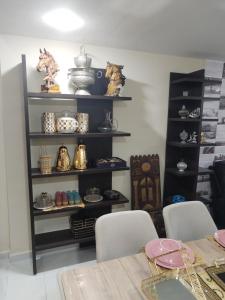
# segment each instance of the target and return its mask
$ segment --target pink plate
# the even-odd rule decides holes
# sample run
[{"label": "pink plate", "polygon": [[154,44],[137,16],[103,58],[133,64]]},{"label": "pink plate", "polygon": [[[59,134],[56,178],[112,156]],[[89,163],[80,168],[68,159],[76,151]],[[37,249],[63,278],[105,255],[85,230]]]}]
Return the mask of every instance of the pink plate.
[{"label": "pink plate", "polygon": [[225,247],[225,229],[221,229],[223,230],[217,230],[214,235],[215,240],[221,245],[224,247]]},{"label": "pink plate", "polygon": [[175,240],[169,239],[156,239],[158,240],[153,240],[147,243],[145,247],[145,252],[147,256],[151,259],[160,255],[165,254],[165,255],[160,257],[156,259],[156,263],[161,266],[167,268],[171,269],[180,268],[185,268],[184,263],[180,253],[178,252],[174,252],[170,254],[166,254],[166,253],[177,250],[182,247],[186,249],[186,253],[191,264],[194,263],[195,257],[193,252],[192,249],[182,243]]}]

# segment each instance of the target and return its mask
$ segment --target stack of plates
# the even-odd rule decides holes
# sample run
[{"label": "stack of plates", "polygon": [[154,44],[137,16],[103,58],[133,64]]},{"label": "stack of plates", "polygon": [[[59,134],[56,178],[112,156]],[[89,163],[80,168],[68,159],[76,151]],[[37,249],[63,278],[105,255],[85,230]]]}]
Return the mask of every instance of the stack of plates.
[{"label": "stack of plates", "polygon": [[[181,242],[171,239],[156,239],[158,240],[153,240],[147,243],[145,247],[145,252],[147,256],[151,259],[157,258],[155,260],[158,265],[169,269],[183,268],[185,267],[184,263],[184,259],[180,256],[185,254],[185,261],[188,261],[188,263],[193,264],[195,260],[195,257],[193,252],[192,249],[187,246]],[[182,251],[182,255],[179,249],[185,249],[183,250]]]},{"label": "stack of plates", "polygon": [[216,231],[216,233],[214,235],[215,240],[222,246],[225,248],[225,229],[220,230]]}]

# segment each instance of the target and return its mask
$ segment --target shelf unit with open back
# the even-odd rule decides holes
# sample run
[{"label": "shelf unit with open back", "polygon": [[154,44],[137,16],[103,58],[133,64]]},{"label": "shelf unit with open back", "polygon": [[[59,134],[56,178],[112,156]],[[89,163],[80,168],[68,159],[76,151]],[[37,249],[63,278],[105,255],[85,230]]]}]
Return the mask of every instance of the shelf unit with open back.
[{"label": "shelf unit with open back", "polygon": [[[53,168],[52,174],[43,175],[37,167],[33,167],[32,162],[32,143],[37,140],[44,144],[47,140],[50,145],[52,140],[58,141],[58,145],[62,144],[65,138],[74,139],[74,143],[78,144],[82,141],[86,146],[88,159],[93,160],[100,158],[112,157],[112,148],[113,138],[130,136],[129,132],[118,131],[106,133],[101,133],[97,131],[98,124],[104,120],[105,111],[113,112],[113,101],[128,101],[132,99],[131,97],[117,97],[93,95],[89,96],[83,96],[71,94],[55,94],[28,92],[27,85],[26,56],[22,54],[22,65],[25,115],[26,141],[27,151],[27,166],[31,228],[32,251],[33,265],[33,273],[37,274],[37,257],[38,251],[76,243],[83,244],[89,242],[93,242],[95,238],[94,235],[80,238],[81,239],[74,239],[70,228],[56,231],[49,231],[47,230],[43,233],[37,233],[35,223],[40,218],[45,218],[58,217],[64,215],[78,214],[77,216],[96,218],[104,214],[111,212],[113,205],[128,203],[128,199],[121,194],[118,200],[106,200],[105,197],[102,201],[95,203],[86,203],[84,208],[65,207],[58,210],[47,211],[37,210],[33,208],[34,198],[33,186],[36,179],[42,180],[45,178],[62,178],[66,176],[77,176],[79,192],[82,198],[86,194],[86,190],[92,186],[99,187],[102,193],[106,190],[112,190],[112,171],[127,171],[130,167],[117,167],[109,169],[92,167],[85,170],[79,170],[73,169],[66,172],[58,172]],[[40,131],[32,131],[30,128],[31,121],[30,110],[30,106],[43,100],[47,103],[53,101],[61,101],[67,105],[68,101],[73,104],[76,101],[77,112],[89,113],[89,132],[86,134],[73,133],[69,134],[62,134],[58,133],[50,134],[44,133]]]},{"label": "shelf unit with open back", "polygon": [[[204,92],[205,86],[221,83],[221,80],[216,78],[205,78],[205,72],[203,69],[188,74],[178,73],[170,73],[169,103],[168,108],[167,137],[166,144],[164,190],[164,195],[163,204],[166,205],[171,204],[172,196],[176,195],[180,195],[184,196],[186,200],[196,200],[196,191],[198,175],[211,173],[209,169],[199,168],[199,157],[201,144],[202,120],[203,103],[208,99],[204,99]],[[189,113],[197,108],[200,108],[200,116],[197,118],[187,118],[182,119],[178,114],[184,104]],[[197,143],[181,143],[180,134],[184,129],[189,135],[195,131],[197,135]],[[187,165],[187,169],[181,173],[177,168],[177,164],[182,158]]]}]

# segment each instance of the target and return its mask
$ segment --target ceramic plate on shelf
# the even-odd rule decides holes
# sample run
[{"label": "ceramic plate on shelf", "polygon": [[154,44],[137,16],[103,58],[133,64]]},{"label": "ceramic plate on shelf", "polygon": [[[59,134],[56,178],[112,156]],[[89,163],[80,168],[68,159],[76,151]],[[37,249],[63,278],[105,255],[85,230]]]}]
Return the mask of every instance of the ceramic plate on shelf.
[{"label": "ceramic plate on shelf", "polygon": [[54,203],[49,203],[49,205],[47,206],[43,206],[37,205],[39,204],[35,202],[34,204],[33,202],[33,207],[36,209],[42,210],[47,209],[54,207]]},{"label": "ceramic plate on shelf", "polygon": [[225,247],[225,229],[221,229],[223,230],[217,230],[214,235],[215,240],[222,246]]},{"label": "ceramic plate on shelf", "polygon": [[103,197],[101,195],[95,194],[92,194],[84,196],[84,200],[88,202],[98,202],[103,200]]},{"label": "ceramic plate on shelf", "polygon": [[[160,255],[160,257],[156,258],[156,263],[160,266],[171,269],[181,268],[185,267],[183,259],[180,252],[178,251],[181,247],[185,249],[185,252],[183,251],[187,256],[189,263],[194,263],[195,257],[193,252],[192,249],[187,246],[181,242],[171,239],[156,239],[158,240],[153,240],[147,243],[145,247],[145,252],[147,256],[151,259]],[[165,255],[161,256],[162,254],[166,254]],[[177,251],[178,252],[174,252],[172,251]],[[169,253],[172,252],[174,253]]]}]

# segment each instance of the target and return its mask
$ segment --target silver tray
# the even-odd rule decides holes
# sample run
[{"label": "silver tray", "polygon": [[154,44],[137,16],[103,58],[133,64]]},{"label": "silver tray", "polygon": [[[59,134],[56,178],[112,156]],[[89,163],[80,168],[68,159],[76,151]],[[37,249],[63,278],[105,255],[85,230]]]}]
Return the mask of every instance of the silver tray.
[{"label": "silver tray", "polygon": [[84,196],[84,200],[88,202],[98,202],[103,200],[103,197],[100,195],[95,194],[92,194]]},{"label": "silver tray", "polygon": [[50,204],[46,206],[40,206],[35,202],[34,204],[33,202],[33,207],[36,209],[42,210],[47,209],[54,207],[54,203],[50,203],[52,204],[48,203]]}]

